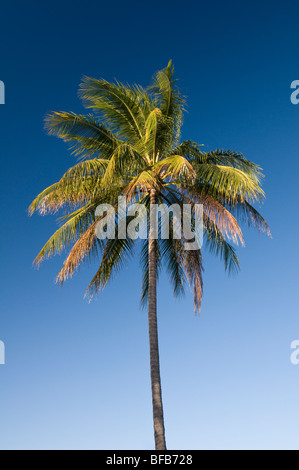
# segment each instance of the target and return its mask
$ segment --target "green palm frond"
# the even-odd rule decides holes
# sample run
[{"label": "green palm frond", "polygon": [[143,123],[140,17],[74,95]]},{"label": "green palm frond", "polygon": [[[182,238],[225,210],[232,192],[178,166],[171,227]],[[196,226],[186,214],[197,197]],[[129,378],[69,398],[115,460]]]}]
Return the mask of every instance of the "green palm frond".
[{"label": "green palm frond", "polygon": [[198,163],[202,163],[198,158],[198,157],[201,153],[200,149],[203,145],[204,144],[199,144],[190,140],[186,140],[182,142],[177,146],[177,147],[173,149],[172,153],[184,156],[186,158],[191,161],[197,159]]},{"label": "green palm frond", "polygon": [[153,188],[159,191],[163,188],[160,180],[157,176],[153,170],[149,169],[140,172],[137,176],[133,177],[125,188],[124,193],[127,197],[128,200],[131,200],[134,196],[136,192],[144,193],[146,194]]},{"label": "green palm frond", "polygon": [[236,217],[242,222],[247,223],[248,226],[257,229],[258,231],[266,233],[270,237],[272,237],[270,228],[266,221],[260,213],[247,201],[238,201],[233,205],[230,206],[230,211],[235,214]]},{"label": "green palm frond", "polygon": [[183,179],[187,178],[194,181],[197,175],[193,167],[186,158],[180,155],[171,155],[157,162],[154,166],[154,170],[159,172],[163,178],[163,179],[171,177],[175,182],[179,178],[183,178]]},{"label": "green palm frond", "polygon": [[226,241],[221,233],[216,226],[212,227],[210,226],[205,228],[205,238],[206,244],[210,252],[214,254],[220,258],[224,263],[225,269],[229,274],[233,274],[237,272],[240,268],[239,261],[237,256],[236,251],[232,245]]},{"label": "green palm frond", "polygon": [[82,236],[89,226],[94,220],[94,214],[89,205],[87,205],[68,215],[68,219],[50,238],[41,250],[33,262],[38,266],[45,259],[60,253],[67,248],[78,238]]},{"label": "green palm frond", "polygon": [[159,129],[159,124],[162,118],[162,113],[159,108],[155,108],[149,114],[145,123],[144,130],[144,139],[140,143],[139,148],[141,144],[141,150],[144,149],[146,155],[148,155],[148,163],[151,164],[155,163],[156,159],[158,158],[157,151],[157,137]]},{"label": "green palm frond", "polygon": [[48,213],[55,213],[63,207],[67,205],[67,207],[72,209],[79,205],[85,204],[95,199],[99,194],[101,186],[101,182],[109,162],[103,159],[92,159],[83,161],[70,168],[62,177],[60,181],[51,186],[38,195],[29,208],[30,216],[35,211],[39,211],[40,214],[44,215]]},{"label": "green palm frond", "polygon": [[230,166],[238,169],[246,173],[259,182],[263,176],[262,172],[260,167],[252,162],[246,159],[243,154],[229,150],[217,149],[214,151],[207,152],[202,154],[201,158],[203,163],[221,165],[226,166]]},{"label": "green palm frond", "polygon": [[229,200],[234,202],[237,198],[241,198],[242,200],[261,201],[264,197],[264,192],[261,188],[258,181],[243,171],[233,167],[211,164],[207,164],[194,165],[194,168],[197,174],[197,179],[200,185],[204,186],[206,192],[212,195],[221,194]]},{"label": "green palm frond", "polygon": [[134,240],[129,238],[123,239],[118,239],[117,234],[117,226],[116,229],[116,238],[107,240],[103,249],[100,267],[91,281],[86,292],[86,295],[91,297],[95,295],[106,286],[108,282],[112,277],[114,273],[121,269],[132,256],[134,244]]},{"label": "green palm frond", "polygon": [[144,157],[137,152],[132,146],[126,143],[122,143],[116,148],[111,157],[107,166],[102,182],[102,187],[109,187],[112,182],[131,180],[129,179],[141,168],[145,167],[147,163]]},{"label": "green palm frond", "polygon": [[138,141],[143,135],[144,124],[152,108],[151,102],[149,97],[141,87],[133,87],[125,86],[119,83],[113,84],[106,81],[85,77],[80,86],[80,90],[79,94],[87,108],[92,108],[99,112],[112,130],[114,132],[122,138],[128,139],[132,142]]},{"label": "green palm frond", "polygon": [[166,261],[167,268],[173,288],[174,295],[179,296],[185,294],[185,283],[188,281],[190,287],[193,291],[194,307],[195,312],[200,312],[203,289],[203,270],[201,250],[186,250],[184,246],[185,239],[175,239],[171,235],[169,239],[161,240],[161,251]]},{"label": "green palm frond", "polygon": [[184,107],[185,100],[176,86],[174,76],[174,70],[171,60],[165,69],[159,71],[154,77],[152,86],[148,90],[149,93],[154,96],[156,102],[164,117],[163,125],[161,125],[160,133],[157,139],[157,147],[159,150],[161,155],[165,153],[169,152],[177,146],[180,138]]},{"label": "green palm frond", "polygon": [[110,130],[104,125],[99,123],[92,114],[85,116],[73,113],[63,112],[54,112],[47,115],[45,119],[45,128],[49,135],[54,135],[61,138],[66,142],[72,142],[73,153],[80,158],[95,158],[93,157],[109,158],[120,142]]},{"label": "green palm frond", "polygon": [[55,183],[50,186],[41,192],[33,201],[29,207],[28,211],[31,216],[37,209],[42,216],[45,212],[45,204],[43,204],[43,200],[50,194],[56,190],[57,186],[58,183]]}]

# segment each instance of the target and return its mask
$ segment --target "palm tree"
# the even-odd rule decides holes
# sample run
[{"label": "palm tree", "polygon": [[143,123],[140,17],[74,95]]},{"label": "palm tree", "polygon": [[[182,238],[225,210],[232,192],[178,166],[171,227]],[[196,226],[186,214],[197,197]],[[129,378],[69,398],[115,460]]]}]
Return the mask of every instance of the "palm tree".
[{"label": "palm tree", "polygon": [[242,154],[229,150],[202,151],[201,146],[191,140],[180,142],[180,135],[184,106],[184,98],[177,87],[172,62],[154,76],[152,85],[148,89],[84,77],[79,93],[86,108],[92,109],[94,114],[82,115],[66,112],[53,112],[46,117],[46,128],[49,134],[57,136],[70,143],[75,156],[79,157],[79,162],[70,168],[59,181],[46,188],[30,205],[30,214],[37,210],[40,214],[53,213],[63,209],[67,212],[61,219],[63,223],[47,242],[35,259],[38,267],[42,260],[71,247],[70,251],[57,278],[60,284],[73,275],[81,263],[91,259],[100,260],[98,269],[87,289],[87,294],[92,296],[104,288],[115,271],[131,257],[137,244],[142,244],[140,253],[143,273],[141,304],[148,304],[150,363],[155,443],[156,449],[166,449],[160,373],[157,320],[157,279],[163,263],[168,271],[175,295],[183,294],[186,282],[193,288],[195,310],[199,312],[202,298],[202,250],[184,250],[184,238],[177,238],[172,227],[168,239],[157,238],[154,234],[153,218],[149,219],[148,238],[142,241],[119,235],[121,218],[116,219],[116,237],[112,239],[99,239],[96,235],[96,226],[101,218],[96,216],[95,211],[100,204],[107,203],[116,208],[119,196],[125,196],[127,203],[137,202],[145,207],[148,213],[153,205],[162,203],[169,207],[175,203],[182,209],[185,204],[203,204],[203,223],[205,244],[211,251],[222,258],[226,269],[231,272],[240,268],[235,249],[230,242],[244,244],[242,232],[237,219],[270,234],[268,225],[251,203],[265,198],[260,184],[262,176],[261,168],[246,159]]}]

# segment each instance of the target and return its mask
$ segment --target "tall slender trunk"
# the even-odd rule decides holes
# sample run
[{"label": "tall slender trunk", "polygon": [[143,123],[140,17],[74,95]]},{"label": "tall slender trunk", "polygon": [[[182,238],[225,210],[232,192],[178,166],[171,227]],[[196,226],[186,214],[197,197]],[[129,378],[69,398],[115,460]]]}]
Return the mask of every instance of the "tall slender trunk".
[{"label": "tall slender trunk", "polygon": [[[150,354],[151,381],[152,395],[155,447],[156,450],[165,450],[166,447],[164,421],[163,412],[162,395],[160,373],[159,353],[158,342],[157,315],[157,266],[156,245],[156,241],[154,237],[155,229],[155,222],[156,218],[153,210],[151,219],[150,217],[148,248],[149,275],[148,298],[148,312],[149,332]],[[153,204],[156,204],[156,194],[155,190],[151,190],[150,197],[150,206],[152,210]]]}]

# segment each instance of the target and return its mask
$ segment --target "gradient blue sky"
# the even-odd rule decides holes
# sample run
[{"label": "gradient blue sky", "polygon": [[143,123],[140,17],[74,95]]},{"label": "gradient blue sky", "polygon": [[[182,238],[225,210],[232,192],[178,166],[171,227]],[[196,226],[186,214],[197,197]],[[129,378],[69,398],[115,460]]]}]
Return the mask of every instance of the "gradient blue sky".
[{"label": "gradient blue sky", "polygon": [[0,17],[0,79],[6,84],[6,104],[0,106],[1,204],[1,293],[0,338],[6,344],[6,366],[0,366],[0,449],[152,449],[153,442],[146,311],[139,310],[140,274],[137,260],[129,265],[94,303],[88,304],[82,297],[96,266],[85,267],[62,290],[53,282],[64,258],[59,257],[44,263],[39,271],[32,268],[32,260],[57,225],[55,217],[27,217],[26,210],[34,196],[57,179],[74,161],[64,143],[43,133],[43,117],[50,110],[84,111],[77,96],[78,85],[83,75],[148,84],[153,73],[173,59],[179,83],[189,100],[182,137],[205,143],[207,149],[222,147],[237,150],[262,166],[266,175],[264,187],[268,198],[261,209],[271,227],[273,239],[245,229],[247,247],[239,250],[242,271],[237,277],[228,278],[219,260],[209,255],[205,257],[205,290],[201,317],[194,317],[192,294],[180,301],[173,300],[168,280],[163,275],[159,287],[159,320],[162,381],[168,449],[299,449],[298,408],[299,367],[290,363],[290,342],[299,338],[298,285],[298,169],[299,106],[290,103],[290,83],[299,78],[298,46],[299,36],[299,6],[297,1],[284,1],[279,5],[269,1],[225,2],[166,1],[84,2],[62,0],[43,3],[37,1],[2,3]]}]

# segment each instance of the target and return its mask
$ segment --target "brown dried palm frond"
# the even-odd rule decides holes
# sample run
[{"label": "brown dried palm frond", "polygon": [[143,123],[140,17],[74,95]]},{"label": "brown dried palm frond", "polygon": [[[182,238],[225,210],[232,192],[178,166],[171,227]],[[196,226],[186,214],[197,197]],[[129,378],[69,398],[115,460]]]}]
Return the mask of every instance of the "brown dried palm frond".
[{"label": "brown dried palm frond", "polygon": [[61,286],[65,280],[72,277],[74,273],[78,268],[81,263],[90,255],[91,251],[97,251],[97,247],[100,241],[96,237],[96,230],[95,232],[96,225],[99,219],[96,219],[77,241],[72,248],[68,256],[65,261],[61,270],[58,274],[56,278],[57,281]]}]

